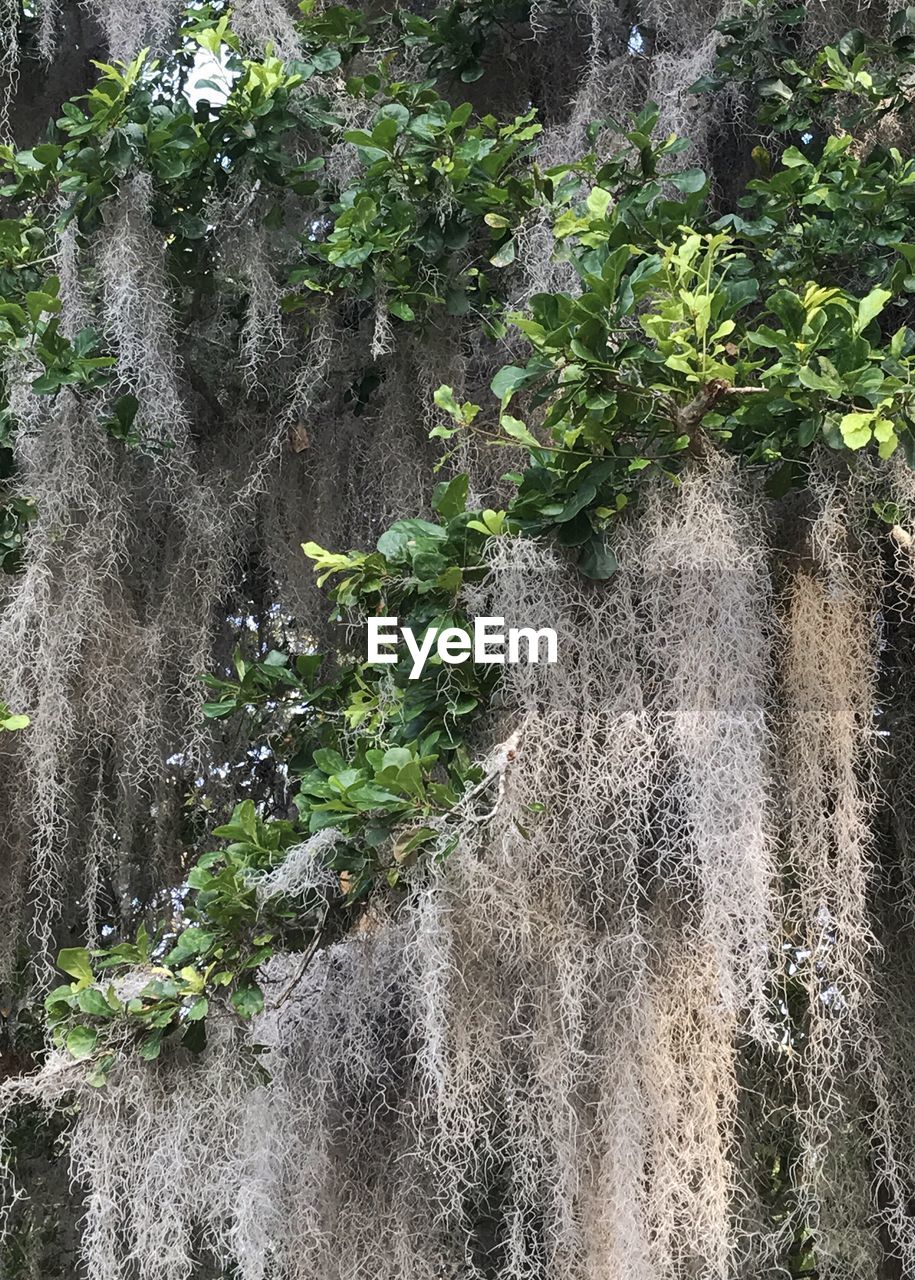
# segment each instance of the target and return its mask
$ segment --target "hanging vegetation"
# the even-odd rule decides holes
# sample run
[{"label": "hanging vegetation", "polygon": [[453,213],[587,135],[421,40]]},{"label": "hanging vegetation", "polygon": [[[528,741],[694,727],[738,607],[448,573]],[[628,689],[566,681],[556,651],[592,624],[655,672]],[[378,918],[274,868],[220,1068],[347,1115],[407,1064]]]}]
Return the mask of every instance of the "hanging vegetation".
[{"label": "hanging vegetation", "polygon": [[[312,1],[60,3],[4,7],[0,67],[0,862],[0,1276],[98,1280],[738,1280],[900,1280],[915,1273],[913,699],[915,481],[915,158],[911,157],[915,8],[893,5],[472,0],[354,9]],[[508,637],[504,652],[464,641],[481,623]]]}]

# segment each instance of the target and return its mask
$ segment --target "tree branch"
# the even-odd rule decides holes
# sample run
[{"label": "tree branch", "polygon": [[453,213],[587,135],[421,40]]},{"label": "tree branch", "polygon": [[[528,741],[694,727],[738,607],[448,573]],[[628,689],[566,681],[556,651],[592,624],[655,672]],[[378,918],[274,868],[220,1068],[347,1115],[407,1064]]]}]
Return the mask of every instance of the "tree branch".
[{"label": "tree branch", "polygon": [[725,396],[758,394],[765,393],[766,388],[733,386],[724,379],[714,379],[701,387],[691,402],[675,409],[675,421],[680,433],[688,437],[690,452],[699,460],[707,460],[715,450],[714,445],[702,428],[702,420]]}]

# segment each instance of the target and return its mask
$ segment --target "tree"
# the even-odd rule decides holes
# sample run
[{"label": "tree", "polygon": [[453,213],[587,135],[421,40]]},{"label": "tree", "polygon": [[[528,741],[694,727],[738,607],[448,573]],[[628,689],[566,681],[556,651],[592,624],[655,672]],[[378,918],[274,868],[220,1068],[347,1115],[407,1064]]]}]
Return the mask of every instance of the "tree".
[{"label": "tree", "polygon": [[[679,1280],[683,1277],[903,1277],[915,1271],[913,1081],[912,614],[915,439],[915,171],[909,121],[915,11],[742,0],[739,8],[487,0],[360,9],[269,1],[128,8],[96,1],[11,11],[5,32],[0,241],[0,498],[3,853],[4,1274],[181,1280],[189,1276]],[[451,661],[430,634],[459,636],[481,617],[558,634],[556,664]],[[378,662],[366,650],[366,618],[398,619],[432,656]]]}]

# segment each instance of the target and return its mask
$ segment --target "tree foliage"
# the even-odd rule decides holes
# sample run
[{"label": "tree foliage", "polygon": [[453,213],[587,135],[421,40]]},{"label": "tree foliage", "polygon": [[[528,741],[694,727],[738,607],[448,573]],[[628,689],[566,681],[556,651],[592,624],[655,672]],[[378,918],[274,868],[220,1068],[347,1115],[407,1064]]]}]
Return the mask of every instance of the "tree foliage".
[{"label": "tree foliage", "polygon": [[[411,343],[430,353],[431,381],[423,431],[436,462],[425,510],[398,510],[371,546],[345,550],[304,541],[323,599],[323,616],[294,621],[277,590],[263,631],[252,640],[243,590],[236,592],[232,652],[203,673],[202,717],[225,746],[212,774],[244,779],[253,794],[197,803],[213,780],[189,765],[182,867],[145,902],[128,889],[97,937],[68,938],[57,962],[67,981],[41,996],[49,1044],[97,1090],[126,1062],[185,1061],[227,1017],[257,1028],[270,961],[282,955],[313,957],[357,933],[377,911],[414,905],[466,839],[486,826],[506,771],[484,749],[508,693],[494,669],[432,661],[416,680],[405,657],[391,667],[364,661],[364,619],[395,615],[416,632],[466,626],[506,555],[557,555],[592,601],[613,590],[641,514],[698,477],[734,467],[764,500],[802,511],[825,471],[868,499],[859,539],[894,529],[897,547],[908,547],[898,476],[915,467],[915,162],[908,153],[915,10],[899,8],[877,36],[854,29],[815,49],[802,40],[807,6],[748,0],[719,24],[712,67],[688,88],[697,110],[729,93],[749,120],[739,159],[748,177],[730,203],[713,165],[664,125],[667,104],[645,97],[626,117],[585,120],[572,158],[550,154],[555,122],[536,104],[491,114],[478,92],[504,30],[547,23],[548,36],[575,21],[571,6],[457,0],[427,13],[299,6],[296,56],[253,52],[219,3],[187,8],[170,48],[103,63],[89,92],[65,103],[36,145],[0,147],[0,350],[2,356],[0,564],[14,586],[44,510],[19,488],[18,456],[35,429],[22,404],[85,406],[114,456],[166,467],[175,443],[150,428],[150,406],[119,360],[119,335],[101,323],[73,324],[54,246],[69,234],[83,256],[87,294],[103,293],[92,252],[132,179],[149,182],[152,233],[163,247],[180,323],[189,328],[228,299],[229,320],[209,343],[237,342],[260,285],[227,250],[224,210],[267,243],[276,323],[317,347],[329,313],[371,337],[371,350],[346,371],[345,404],[371,419],[391,351]],[[789,1224],[777,1273],[829,1276],[812,1216],[808,1222],[796,1133],[753,1155],[772,1222]],[[807,957],[785,925],[782,992],[769,993],[782,1043],[802,1056],[815,1033],[792,981]],[[451,323],[483,372],[461,387],[437,361],[436,338]],[[220,355],[203,376],[188,360],[188,381],[219,420],[229,402],[219,378],[238,375]],[[538,231],[565,287],[517,288]],[[0,726],[28,746],[33,708],[0,706]],[[258,789],[256,771],[266,760],[283,802]],[[548,791],[525,802],[530,824],[554,801]],[[311,403],[296,437],[310,450]],[[507,473],[490,484],[493,456],[506,458]]]}]

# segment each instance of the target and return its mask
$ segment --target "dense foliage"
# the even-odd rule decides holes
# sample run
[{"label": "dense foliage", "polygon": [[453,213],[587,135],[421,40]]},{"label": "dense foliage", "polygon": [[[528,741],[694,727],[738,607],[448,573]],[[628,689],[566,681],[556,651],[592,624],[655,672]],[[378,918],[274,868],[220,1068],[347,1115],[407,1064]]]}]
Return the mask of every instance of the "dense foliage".
[{"label": "dense foliage", "polygon": [[[478,108],[489,57],[505,28],[546,23],[547,39],[571,20],[569,6],[462,0],[432,11],[380,14],[304,2],[297,18],[295,55],[253,54],[221,4],[189,7],[169,52],[101,63],[89,92],[67,101],[35,146],[0,148],[0,362],[5,395],[0,413],[0,567],[15,581],[43,507],[21,488],[17,457],[43,404],[89,409],[119,465],[166,466],[178,448],[125,365],[113,326],[71,321],[53,244],[69,235],[88,263],[86,291],[104,294],[92,238],[110,229],[125,190],[141,182],[182,322],[190,326],[228,295],[230,320],[210,345],[241,331],[257,288],[226,252],[223,208],[271,241],[277,320],[318,349],[330,313],[368,338],[358,366],[346,371],[345,403],[371,418],[387,358],[404,343],[433,344],[442,323],[454,323],[486,372],[467,387],[437,369],[424,432],[442,478],[422,512],[397,512],[371,548],[345,550],[303,543],[325,598],[322,617],[293,619],[281,601],[253,636],[243,590],[221,609],[236,634],[204,680],[201,716],[222,738],[212,777],[245,777],[252,794],[199,802],[212,778],[176,751],[186,795],[180,874],[145,898],[128,886],[94,936],[58,938],[64,983],[41,995],[50,1042],[99,1091],[123,1063],[205,1051],[210,1028],[228,1016],[257,1027],[270,960],[291,953],[306,966],[381,910],[416,901],[464,840],[487,827],[512,754],[487,752],[503,695],[497,668],[431,663],[413,680],[406,656],[391,667],[364,661],[365,617],[394,615],[416,632],[467,626],[501,559],[522,544],[558,557],[597,600],[625,567],[631,522],[662,493],[733,463],[767,498],[802,504],[821,468],[881,479],[869,495],[863,529],[907,538],[898,485],[883,462],[915,469],[915,164],[908,144],[915,9],[897,9],[880,36],[854,30],[815,50],[800,40],[807,6],[749,0],[719,24],[712,67],[688,88],[697,104],[735,94],[750,122],[740,157],[745,180],[731,203],[686,138],[664,132],[665,103],[648,100],[624,118],[586,120],[573,157],[550,154],[537,105],[497,115]],[[796,1275],[819,1275],[816,1234],[795,1181],[795,1137],[755,1154],[773,1222],[789,1224],[778,1265]],[[811,1025],[790,984],[806,956],[785,928],[785,992],[768,994],[784,1045],[803,1055]],[[519,288],[520,272],[538,232],[549,239],[547,287]],[[188,382],[219,420],[235,390],[207,380],[188,359]],[[0,724],[28,748],[35,708],[0,705]],[[552,802],[547,791],[525,799],[521,838]],[[628,56],[639,55],[650,28],[633,25]],[[257,370],[245,388],[260,409],[265,376]],[[483,486],[493,456],[505,458],[506,474]],[[295,438],[311,449],[308,403]],[[271,786],[259,791],[255,772],[267,763]]]},{"label": "dense foliage", "polygon": [[[468,288],[486,300],[486,275],[454,266],[456,253],[491,228],[501,239],[488,258],[499,268],[513,261],[511,230],[539,202],[553,223],[557,246],[583,281],[580,294],[535,294],[527,311],[508,315],[532,348],[526,364],[505,366],[492,379],[499,413],[457,403],[447,386],[435,398],[451,421],[432,432],[449,440],[466,430],[528,449],[528,463],[504,512],[465,512],[466,474],[440,486],[433,504],[445,521],[401,520],[381,537],[376,552],[339,555],[306,545],[339,610],[357,618],[389,609],[416,629],[462,625],[461,590],[485,565],[484,541],[495,536],[550,536],[575,552],[581,572],[599,580],[613,573],[612,525],[656,471],[675,479],[684,466],[719,449],[770,469],[769,487],[781,491],[802,480],[805,457],[823,439],[834,450],[915,454],[914,334],[905,323],[915,287],[904,230],[915,173],[896,151],[853,159],[850,135],[783,149],[774,172],[750,182],[743,215],[713,216],[704,173],[671,166],[681,142],[652,139],[659,111],[649,104],[604,165],[593,156],[540,173],[529,157],[538,126],[528,117],[500,129],[490,117],[472,128],[470,103],[453,110],[426,86],[384,85],[377,76],[350,81],[349,91],[372,101],[371,129],[343,132],[360,160],[359,180],[341,194],[333,225],[312,250],[317,265],[293,269],[289,284],[371,298],[381,288],[389,314],[408,324],[429,304],[468,308]],[[280,749],[292,766],[302,833],[333,826],[342,834],[326,863],[347,877],[342,906],[365,897],[377,880],[396,886],[406,859],[428,846],[447,854],[429,818],[447,813],[481,776],[468,757],[465,730],[492,683],[470,664],[448,671],[439,664],[423,682],[357,662],[318,687],[321,658],[270,653],[250,665],[239,655],[235,681],[207,677],[219,698],[204,707],[210,717],[294,705]],[[263,1007],[253,974],[278,945],[298,950],[326,928],[333,901],[258,903],[256,878],[274,870],[300,836],[285,820],[264,824],[246,800],[230,823],[212,833],[232,841],[225,853],[205,852],[187,880],[196,895],[185,928],[100,952],[101,973],[155,963],[159,970],[140,994],[123,1003],[83,952],[67,952],[62,966],[77,980],[46,998],[52,1026],[75,1057],[95,1053],[103,1068],[113,1062],[96,1027],[126,1017],[147,1031],[140,1052],[155,1057],[165,1036],[176,1031],[200,1047],[209,988],[231,987],[231,1003],[246,1017]],[[97,132],[108,161],[119,149],[110,127],[122,119],[128,164],[143,158],[173,199],[213,171],[192,157],[222,154],[248,179],[258,176],[300,192],[301,165],[281,174],[262,167],[273,133],[293,126],[285,99],[304,74],[273,61],[247,64],[215,119],[193,126],[188,117],[151,115],[152,87],[137,90],[142,59],[122,74],[113,68],[87,101],[88,114],[65,116],[58,127],[77,138],[82,167],[85,137]],[[56,186],[74,194],[66,215],[90,220],[124,168],[92,184],[69,176],[66,151],[43,143],[36,151],[7,157],[20,181],[7,191],[20,197]],[[46,365],[32,387],[43,395],[114,364],[112,357],[83,357],[98,336],[58,341],[71,363],[59,373],[46,353],[55,295],[32,292],[25,298],[33,328],[17,342]],[[192,34],[212,54],[233,48],[224,23]],[[206,233],[183,210],[164,224],[182,242]],[[871,183],[881,206],[865,221],[850,192]],[[506,412],[523,397],[532,426]],[[147,151],[132,149],[133,131],[144,128]],[[297,310],[305,300],[290,290],[286,303]],[[248,147],[236,141],[255,119]],[[527,157],[519,179],[506,174]]]}]

